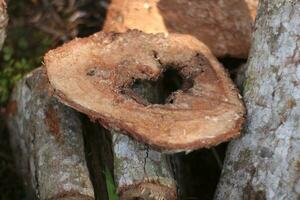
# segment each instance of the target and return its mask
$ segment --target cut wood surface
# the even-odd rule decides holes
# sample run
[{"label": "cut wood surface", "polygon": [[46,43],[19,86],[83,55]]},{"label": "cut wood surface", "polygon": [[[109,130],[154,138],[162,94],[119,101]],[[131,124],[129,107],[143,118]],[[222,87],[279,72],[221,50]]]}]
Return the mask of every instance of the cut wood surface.
[{"label": "cut wood surface", "polygon": [[77,200],[83,200],[94,199],[94,194],[92,185],[90,181],[85,159],[81,123],[77,113],[71,109],[58,102],[55,98],[48,95],[48,81],[44,69],[39,68],[28,75],[17,84],[8,107],[8,125],[10,133],[11,145],[15,154],[17,168],[24,178],[30,199],[35,199],[48,200],[52,199]]},{"label": "cut wood surface", "polygon": [[300,167],[300,128],[299,124],[300,114],[300,39],[300,2],[296,0],[287,1],[283,0],[262,0],[260,4],[256,21],[253,43],[249,61],[246,67],[246,72],[244,85],[244,97],[248,112],[247,123],[242,137],[230,143],[220,182],[216,194],[216,199],[222,200],[227,199],[237,200],[242,199],[295,200],[300,198],[300,175],[299,171]]},{"label": "cut wood surface", "polygon": [[[58,48],[47,53],[45,57],[45,64],[50,82],[55,96],[63,102],[97,120],[105,127],[120,131],[161,150],[172,152],[187,151],[213,146],[238,136],[243,120],[245,110],[234,85],[223,68],[204,44],[190,36],[176,34],[165,37],[160,34],[147,34],[137,31],[131,31],[121,34],[100,32],[87,38],[76,39]],[[169,69],[177,70],[182,79],[182,87],[171,95],[164,104],[152,104],[139,96],[131,88],[137,80],[156,80]]]},{"label": "cut wood surface", "polygon": [[191,0],[187,1],[177,0],[112,0],[110,5],[108,11],[104,27],[104,31],[110,31],[123,32],[129,29],[136,29],[141,30],[147,33],[179,33],[193,35],[210,47],[213,53],[218,57],[228,56],[242,58],[247,58],[250,47],[251,34],[252,30],[252,25],[256,15],[256,11],[258,0],[211,0],[207,1],[201,0]]}]

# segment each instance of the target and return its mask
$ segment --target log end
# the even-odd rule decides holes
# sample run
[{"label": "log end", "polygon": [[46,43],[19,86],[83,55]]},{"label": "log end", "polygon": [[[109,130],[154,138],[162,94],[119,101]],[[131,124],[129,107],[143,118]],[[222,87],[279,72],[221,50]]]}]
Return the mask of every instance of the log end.
[{"label": "log end", "polygon": [[177,199],[177,194],[176,187],[175,183],[169,180],[158,180],[152,179],[154,180],[149,180],[139,181],[139,182],[135,184],[131,184],[130,186],[124,186],[118,189],[119,196],[121,200],[137,200],[135,199],[144,200],[173,200]]},{"label": "log end", "polygon": [[[148,144],[160,150],[171,152],[188,151],[215,145],[238,136],[244,119],[245,109],[237,91],[227,73],[205,45],[193,37],[187,35],[171,34],[167,37],[161,34],[148,34],[137,31],[130,31],[122,34],[100,32],[87,38],[76,39],[48,53],[45,57],[45,63],[50,83],[54,89],[54,94],[63,102],[97,120],[106,128],[112,129],[123,132],[133,137],[137,140]],[[178,73],[181,78],[181,86],[167,97],[165,103],[151,103],[136,93],[132,87],[139,81],[157,81],[168,70],[172,70]],[[165,88],[172,84],[162,84]]]}]

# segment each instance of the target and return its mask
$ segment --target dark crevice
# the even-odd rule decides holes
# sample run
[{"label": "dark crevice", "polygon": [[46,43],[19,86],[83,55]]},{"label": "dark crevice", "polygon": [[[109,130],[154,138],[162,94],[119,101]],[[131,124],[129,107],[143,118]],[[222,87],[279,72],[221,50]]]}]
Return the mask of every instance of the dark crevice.
[{"label": "dark crevice", "polygon": [[99,200],[108,199],[108,195],[106,181],[106,177],[105,172],[107,168],[112,175],[113,173],[113,155],[111,147],[111,136],[108,130],[104,128],[96,122],[95,123],[91,122],[89,118],[85,115],[81,115],[81,119],[83,127],[83,134],[85,154],[86,161],[90,176],[91,181],[93,185],[95,197],[95,200]]},{"label": "dark crevice", "polygon": [[[179,199],[183,200],[190,199],[198,199],[209,200],[213,199],[214,195],[221,173],[218,162],[216,158],[213,154],[211,149],[201,149],[196,151],[195,151],[188,154],[180,153],[172,155],[173,167],[176,171],[175,172],[175,177],[178,187],[178,191]],[[224,160],[227,144],[223,143],[215,147],[217,153],[221,162],[225,161]]]},{"label": "dark crevice", "polygon": [[147,175],[146,164],[147,164],[147,160],[149,157],[149,146],[147,145],[145,145],[146,149],[146,155],[144,161],[144,168],[143,166],[144,170],[144,174]]},{"label": "dark crevice", "polygon": [[241,65],[246,63],[248,61],[245,59],[241,59],[229,57],[225,57],[223,58],[219,58],[219,60],[228,71],[229,71],[231,79],[235,80],[236,78],[237,71],[238,71]]}]

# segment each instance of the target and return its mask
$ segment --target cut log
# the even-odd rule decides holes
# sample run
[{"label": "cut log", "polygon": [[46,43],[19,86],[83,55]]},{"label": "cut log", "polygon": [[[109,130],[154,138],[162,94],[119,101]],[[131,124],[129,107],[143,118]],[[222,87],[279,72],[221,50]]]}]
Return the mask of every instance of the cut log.
[{"label": "cut log", "polygon": [[90,181],[84,153],[81,122],[76,112],[60,103],[55,98],[48,96],[48,81],[44,69],[39,68],[28,75],[21,81],[17,85],[14,91],[9,105],[8,122],[12,147],[15,154],[17,168],[18,168],[24,178],[30,199],[39,199],[44,200],[57,199],[66,200],[81,199],[83,200],[94,199],[94,194],[92,185]]},{"label": "cut log", "polygon": [[230,143],[220,182],[216,194],[216,199],[230,199],[234,200],[243,199],[265,199],[292,200],[300,198],[300,178],[299,174],[300,166],[300,128],[299,124],[300,114],[300,39],[300,2],[296,0],[287,1],[283,0],[265,0],[260,2],[256,23],[250,59],[247,65],[244,86],[244,97],[248,111],[247,124],[245,128],[245,132],[241,138]]},{"label": "cut log", "polygon": [[[114,171],[115,182],[117,191],[121,199],[150,199],[157,200],[155,199],[175,200],[177,195],[176,186],[171,167],[169,167],[169,158],[165,155],[151,149],[146,145],[138,142],[120,133],[114,131],[110,132],[99,125],[93,124],[91,122],[85,121],[85,126],[90,125],[89,131],[85,134],[86,146],[88,146],[88,153],[91,157],[89,162],[94,163],[90,168],[91,175],[93,176],[94,185],[100,185],[100,187],[95,186],[101,190],[101,181],[98,183],[103,177],[103,173],[100,172],[105,170],[106,167]],[[151,86],[148,84],[142,84],[135,87],[135,91],[140,93],[139,94],[149,100],[153,100],[158,97],[155,93],[151,92]],[[96,196],[98,196],[97,191],[96,192]]]},{"label": "cut log", "polygon": [[140,144],[126,136],[119,133],[113,133],[113,137],[112,144],[114,156],[114,166],[115,178],[118,188],[118,192],[120,196],[120,199],[144,199],[155,200],[160,199],[173,200],[177,199],[176,185],[173,177],[173,173],[171,169],[166,155],[151,149],[144,144]]},{"label": "cut log", "polygon": [[[126,133],[137,140],[148,144],[158,149],[171,152],[188,151],[215,145],[238,136],[243,121],[243,116],[245,111],[237,90],[222,67],[204,44],[191,36],[174,34],[166,37],[160,34],[147,34],[137,31],[130,31],[126,33],[117,34],[100,32],[89,37],[75,40],[47,53],[45,57],[45,64],[50,82],[54,90],[54,95],[63,102],[99,121],[105,127]],[[160,102],[153,102],[145,100],[135,93],[132,87],[140,81],[149,81],[154,84],[166,73],[177,73],[181,80],[181,87],[176,91],[171,91],[167,98]]]},{"label": "cut log", "polygon": [[[140,198],[138,199],[160,200],[158,199],[173,200],[177,199],[177,193],[176,184],[173,175],[174,175],[169,162],[167,155],[149,148],[149,146],[138,142],[119,132],[112,131],[112,146],[114,157],[114,175],[117,186],[120,199],[130,200]],[[157,87],[154,88],[150,83],[145,82],[140,84],[136,84],[133,90],[137,94],[144,99],[151,102],[158,101],[159,96],[155,90],[161,89]]]},{"label": "cut log", "polygon": [[228,0],[224,1],[212,0],[208,1],[198,0],[181,1],[177,0],[112,0],[107,15],[104,27],[104,31],[110,31],[123,32],[129,29],[136,29],[141,30],[147,33],[180,33],[192,35],[209,46],[213,53],[218,57],[228,56],[242,58],[247,58],[250,47],[250,42],[252,29],[252,25],[256,15],[256,8],[259,0]]}]

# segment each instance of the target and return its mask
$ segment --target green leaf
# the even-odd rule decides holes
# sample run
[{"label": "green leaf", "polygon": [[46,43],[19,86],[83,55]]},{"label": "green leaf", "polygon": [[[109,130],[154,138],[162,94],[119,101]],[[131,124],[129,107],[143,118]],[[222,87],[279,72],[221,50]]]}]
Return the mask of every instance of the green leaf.
[{"label": "green leaf", "polygon": [[106,166],[105,168],[105,173],[106,183],[107,189],[109,200],[117,200],[119,199],[117,194],[116,191],[116,187],[114,183],[114,180],[108,168]]}]

